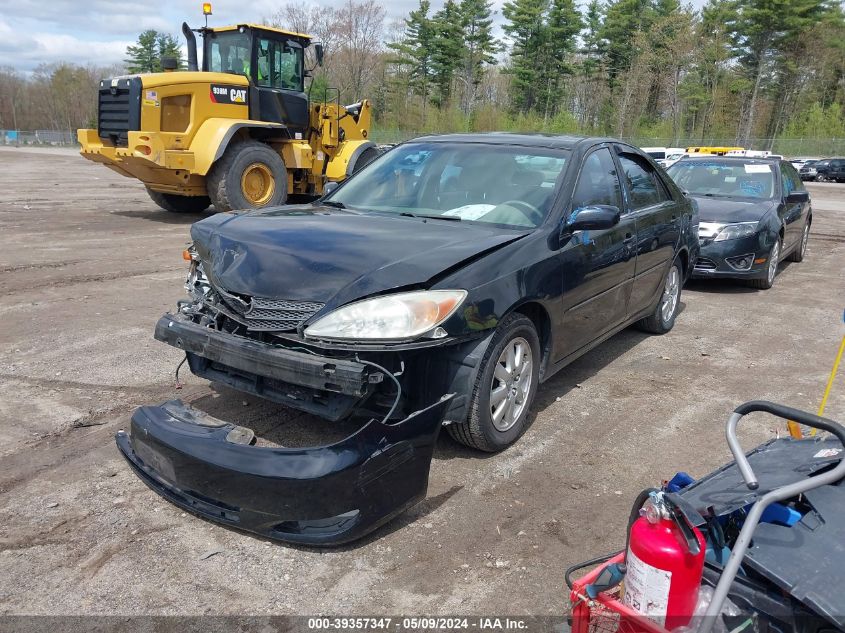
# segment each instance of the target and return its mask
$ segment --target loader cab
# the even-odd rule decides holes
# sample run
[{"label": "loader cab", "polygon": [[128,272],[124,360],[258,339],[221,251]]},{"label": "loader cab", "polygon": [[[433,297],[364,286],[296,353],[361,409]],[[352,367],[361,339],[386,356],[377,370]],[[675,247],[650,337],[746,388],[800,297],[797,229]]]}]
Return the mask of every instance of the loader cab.
[{"label": "loader cab", "polygon": [[243,24],[235,26],[210,29],[204,29],[203,71],[246,75],[250,82],[248,103],[250,119],[260,121],[286,124],[293,138],[298,134],[305,139],[309,126],[309,114],[308,99],[304,91],[304,81],[306,73],[304,65],[304,53],[311,39],[301,34],[255,25]]}]

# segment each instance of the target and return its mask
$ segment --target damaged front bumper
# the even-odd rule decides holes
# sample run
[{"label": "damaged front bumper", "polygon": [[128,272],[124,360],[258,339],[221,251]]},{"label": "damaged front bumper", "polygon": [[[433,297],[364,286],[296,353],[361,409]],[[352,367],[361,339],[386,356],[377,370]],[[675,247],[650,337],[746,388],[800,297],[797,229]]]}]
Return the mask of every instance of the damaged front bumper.
[{"label": "damaged front bumper", "polygon": [[179,507],[216,522],[285,542],[316,545],[338,545],[361,538],[426,496],[430,464],[442,421],[452,396],[448,396],[392,425],[372,420],[346,439],[332,445],[309,448],[252,447],[253,431],[212,417],[179,401],[138,408],[132,418],[130,434],[120,430],[115,437],[119,449],[142,480],[152,489]]}]

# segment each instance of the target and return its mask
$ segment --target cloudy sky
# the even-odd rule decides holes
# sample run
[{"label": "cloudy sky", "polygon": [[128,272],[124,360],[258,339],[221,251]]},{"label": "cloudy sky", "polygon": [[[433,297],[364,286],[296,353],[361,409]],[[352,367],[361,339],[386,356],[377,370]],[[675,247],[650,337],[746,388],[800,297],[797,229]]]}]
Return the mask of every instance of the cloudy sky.
[{"label": "cloudy sky", "polygon": [[[202,25],[201,2],[193,0],[0,0],[0,66],[10,66],[24,72],[30,71],[41,63],[67,61],[82,64],[92,63],[103,65],[120,62],[124,57],[126,46],[135,40],[140,31],[152,29],[178,34],[183,20],[196,27]],[[272,15],[282,3],[278,0],[217,0],[212,2],[214,14],[210,19],[210,26],[242,22],[258,22],[262,16]],[[404,17],[410,9],[418,4],[418,0],[393,0],[384,2],[389,19]],[[332,0],[318,0],[322,4],[327,4]],[[500,7],[503,0],[496,0],[495,4]],[[438,7],[441,3],[436,0],[432,4]]]}]

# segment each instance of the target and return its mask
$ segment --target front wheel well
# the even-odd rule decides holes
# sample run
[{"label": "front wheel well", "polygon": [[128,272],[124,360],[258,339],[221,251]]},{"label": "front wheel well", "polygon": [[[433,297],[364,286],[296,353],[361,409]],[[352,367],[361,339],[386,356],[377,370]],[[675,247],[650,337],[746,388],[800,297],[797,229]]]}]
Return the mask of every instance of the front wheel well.
[{"label": "front wheel well", "polygon": [[548,313],[544,307],[539,303],[535,302],[527,302],[516,307],[513,311],[523,315],[530,319],[534,325],[539,337],[542,354],[542,361],[540,367],[540,379],[543,379],[549,356],[551,347],[551,321]]}]

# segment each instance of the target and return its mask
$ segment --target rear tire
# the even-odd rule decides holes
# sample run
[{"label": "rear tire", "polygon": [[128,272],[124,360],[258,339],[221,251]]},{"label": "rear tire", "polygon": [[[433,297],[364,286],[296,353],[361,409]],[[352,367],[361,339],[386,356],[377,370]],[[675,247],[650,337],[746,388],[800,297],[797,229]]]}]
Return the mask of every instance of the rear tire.
[{"label": "rear tire", "polygon": [[207,177],[207,186],[209,197],[218,211],[229,211],[237,209],[251,209],[284,204],[287,199],[287,188],[288,182],[286,166],[281,156],[268,145],[254,140],[249,140],[230,144],[222,157],[214,164]]},{"label": "rear tire", "polygon": [[358,156],[349,174],[354,174],[380,156],[380,152],[376,147],[368,147],[362,152]]},{"label": "rear tire", "polygon": [[146,189],[150,197],[158,206],[164,210],[175,213],[199,213],[206,210],[212,202],[208,196],[185,196],[154,191],[148,187]]},{"label": "rear tire", "polygon": [[468,417],[465,423],[457,423],[447,426],[448,433],[457,441],[467,446],[486,452],[499,452],[516,442],[529,426],[530,410],[538,388],[540,363],[542,359],[539,338],[532,321],[520,313],[513,313],[501,321],[494,334],[482,359],[472,392]]},{"label": "rear tire", "polygon": [[681,293],[683,282],[683,272],[680,260],[677,256],[668,271],[664,281],[663,290],[653,313],[637,322],[637,327],[649,333],[661,335],[667,333],[672,329],[679,310]]},{"label": "rear tire", "polygon": [[748,285],[753,288],[764,290],[770,289],[774,284],[775,278],[777,274],[777,269],[780,262],[780,254],[782,251],[782,241],[780,236],[773,246],[769,253],[767,271],[767,276],[763,278],[753,279],[748,280]]},{"label": "rear tire", "polygon": [[811,223],[809,217],[804,226],[800,243],[790,254],[787,258],[787,261],[796,262],[802,262],[805,256],[807,246],[809,238]]}]

